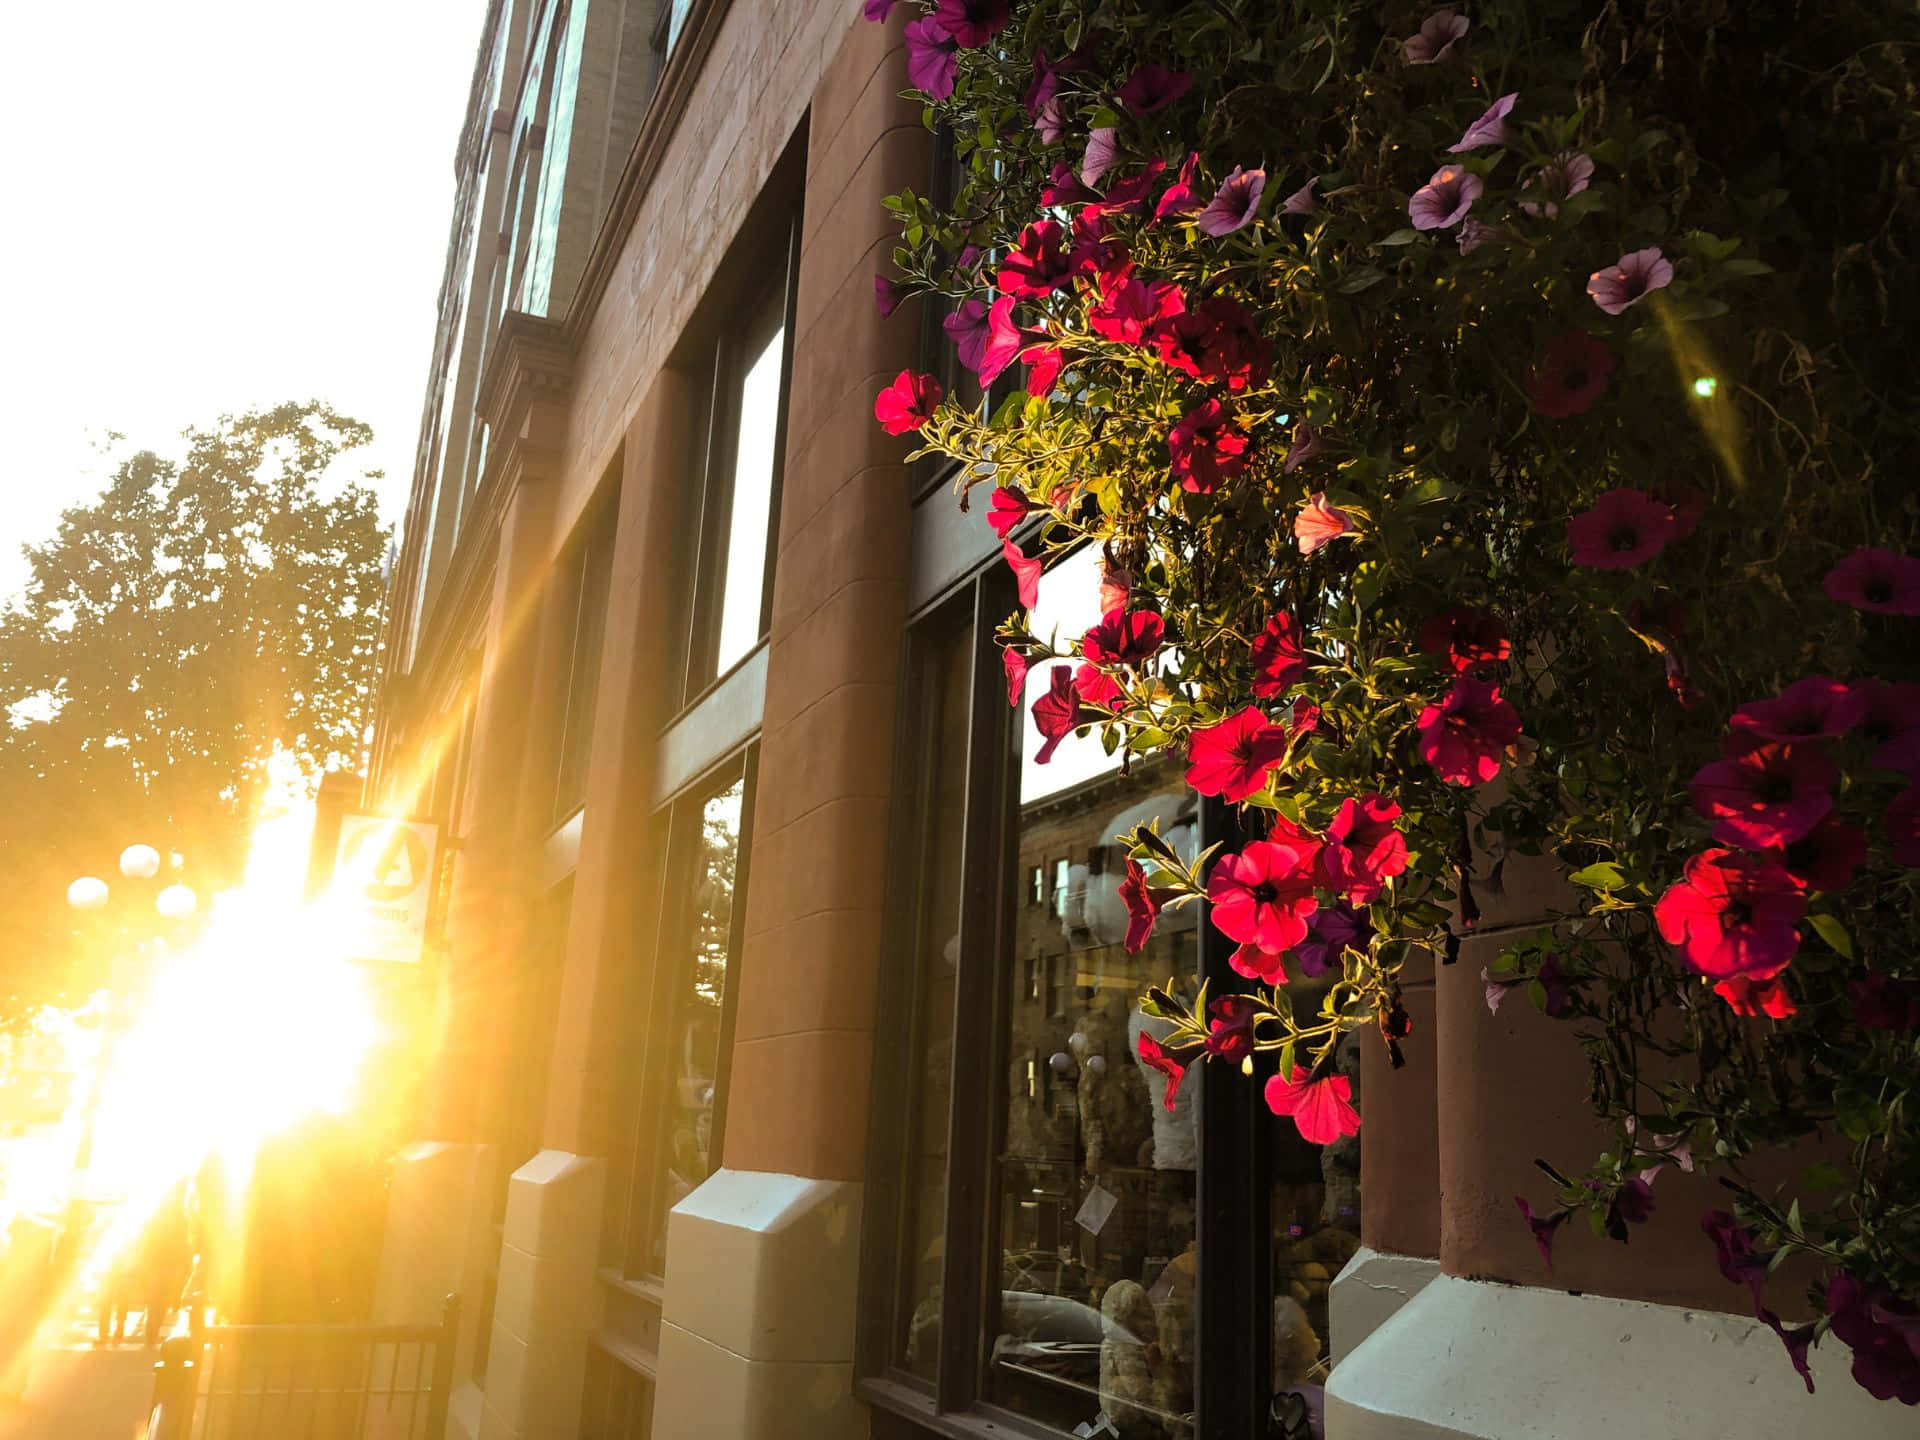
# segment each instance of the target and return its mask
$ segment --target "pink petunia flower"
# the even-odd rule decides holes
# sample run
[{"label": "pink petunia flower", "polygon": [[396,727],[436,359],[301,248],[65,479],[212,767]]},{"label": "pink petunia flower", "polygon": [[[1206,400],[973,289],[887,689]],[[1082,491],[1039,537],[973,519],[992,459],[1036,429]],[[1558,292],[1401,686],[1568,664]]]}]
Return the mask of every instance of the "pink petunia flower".
[{"label": "pink petunia flower", "polygon": [[1103,563],[1099,588],[1099,604],[1102,615],[1111,615],[1125,608],[1132,589],[1132,575],[1121,568]]},{"label": "pink petunia flower", "polygon": [[1460,140],[1448,148],[1450,153],[1462,153],[1489,146],[1505,146],[1512,143],[1513,134],[1505,122],[1518,98],[1517,91],[1500,97],[1468,127]]},{"label": "pink petunia flower", "polygon": [[1530,370],[1527,379],[1530,407],[1534,412],[1554,419],[1585,413],[1604,392],[1617,361],[1608,346],[1584,331],[1569,331],[1553,337],[1546,343],[1542,356]]},{"label": "pink petunia flower", "polygon": [[1045,568],[1044,561],[1037,557],[1029,559],[1011,540],[1004,540],[1003,545],[1003,557],[1016,576],[1019,604],[1030,611],[1038,602],[1038,588],[1040,577]]},{"label": "pink petunia flower", "polygon": [[918,429],[929,420],[943,393],[938,382],[932,375],[902,370],[893,382],[877,395],[874,410],[876,418],[888,434],[899,435]]},{"label": "pink petunia flower", "polygon": [[1300,553],[1308,557],[1328,543],[1349,533],[1355,528],[1347,512],[1327,503],[1324,490],[1312,494],[1294,520],[1294,533]]},{"label": "pink petunia flower", "polygon": [[1694,810],[1714,821],[1713,837],[1722,844],[1757,851],[1787,845],[1807,835],[1832,809],[1836,769],[1823,750],[1816,745],[1766,742],[1736,735],[1727,737],[1725,758],[1700,768],[1689,785]]},{"label": "pink petunia flower", "polygon": [[1648,247],[1622,256],[1614,265],[1594,272],[1589,279],[1587,290],[1597,306],[1607,314],[1618,315],[1654,291],[1664,288],[1673,280],[1673,267],[1658,247]]},{"label": "pink petunia flower", "polygon": [[1172,71],[1156,62],[1148,61],[1137,67],[1118,91],[1116,98],[1123,107],[1136,114],[1153,113],[1178,100],[1191,90],[1195,79],[1190,73]]},{"label": "pink petunia flower", "polygon": [[1567,534],[1574,564],[1591,569],[1631,569],[1654,557],[1673,539],[1674,513],[1671,507],[1634,488],[1617,488],[1603,493],[1591,508],[1567,521]]},{"label": "pink petunia flower", "polygon": [[1033,118],[1036,131],[1044,144],[1051,145],[1059,143],[1066,136],[1067,126],[1059,98],[1053,95],[1041,103]]},{"label": "pink petunia flower", "polygon": [[1307,918],[1317,908],[1311,867],[1294,848],[1270,841],[1251,841],[1237,853],[1220,855],[1209,873],[1207,889],[1213,923],[1226,936],[1270,954],[1284,954],[1307,935]]},{"label": "pink petunia flower", "polygon": [[975,370],[982,387],[990,387],[1019,354],[1023,344],[1023,336],[1011,317],[1015,302],[1011,295],[1002,295],[994,300],[988,311],[985,340],[979,353],[979,363]]},{"label": "pink petunia flower", "polygon": [[1306,460],[1321,451],[1322,446],[1318,429],[1303,421],[1296,424],[1293,429],[1289,446],[1283,461],[1282,474],[1291,474]]},{"label": "pink petunia flower", "polygon": [[1346,1076],[1334,1072],[1316,1080],[1306,1068],[1296,1064],[1288,1077],[1273,1075],[1266,1083],[1263,1096],[1274,1115],[1291,1117],[1302,1138],[1313,1144],[1326,1145],[1359,1131],[1361,1119],[1351,1102],[1351,1084]]},{"label": "pink petunia flower", "polygon": [[1096,186],[1118,158],[1117,131],[1112,127],[1099,127],[1090,131],[1079,171],[1079,178],[1087,186]]},{"label": "pink petunia flower", "polygon": [[1305,215],[1315,213],[1319,207],[1315,193],[1319,177],[1309,179],[1302,187],[1288,195],[1282,203],[1282,214]]},{"label": "pink petunia flower", "polygon": [[928,15],[909,23],[904,30],[910,84],[937,101],[952,97],[957,77],[959,43],[935,16]]},{"label": "pink petunia flower", "polygon": [[1284,966],[1285,954],[1265,951],[1255,944],[1241,944],[1228,958],[1229,968],[1242,977],[1259,981],[1270,986],[1285,984],[1289,981]]},{"label": "pink petunia flower", "polygon": [[874,287],[876,308],[882,318],[889,318],[906,297],[907,293],[903,287],[885,275],[876,272],[874,276]]},{"label": "pink petunia flower", "polygon": [[1250,691],[1257,698],[1277,698],[1306,673],[1307,661],[1300,643],[1300,627],[1292,615],[1283,611],[1275,614],[1252,643],[1249,656],[1255,675]]},{"label": "pink petunia flower", "polygon": [[1552,1245],[1557,1228],[1570,1217],[1572,1212],[1567,1209],[1559,1209],[1544,1217],[1538,1216],[1523,1197],[1515,1196],[1515,1202],[1531,1232],[1537,1247],[1548,1270],[1552,1269]]},{"label": "pink petunia flower", "polygon": [[1175,181],[1162,194],[1154,207],[1153,218],[1159,220],[1190,215],[1201,209],[1201,203],[1193,190],[1199,156],[1191,151],[1183,163]]},{"label": "pink petunia flower", "polygon": [[863,7],[863,15],[866,20],[873,22],[882,22],[886,20],[899,0],[865,0]]},{"label": "pink petunia flower", "polygon": [[1498,774],[1505,749],[1520,739],[1523,725],[1515,708],[1501,696],[1498,685],[1464,675],[1457,678],[1447,695],[1438,703],[1426,705],[1416,722],[1419,752],[1445,782],[1462,786],[1490,781]]},{"label": "pink petunia flower", "polygon": [[1239,426],[1236,412],[1217,398],[1207,400],[1185,415],[1172,429],[1167,437],[1174,475],[1188,492],[1206,494],[1242,471],[1248,460],[1249,439]]},{"label": "pink petunia flower", "polygon": [[1119,343],[1145,344],[1159,324],[1184,310],[1184,299],[1177,285],[1171,282],[1148,283],[1128,277],[1116,284],[1102,287],[1101,296],[1088,312],[1089,328],[1101,338]]},{"label": "pink petunia flower", "polygon": [[1807,676],[1789,686],[1774,699],[1749,703],[1730,716],[1730,728],[1764,739],[1786,742],[1816,738],[1831,739],[1843,735],[1866,718],[1867,698],[1861,691],[1829,676]]},{"label": "pink petunia flower", "polygon": [[1219,795],[1229,803],[1239,803],[1265,786],[1268,772],[1284,760],[1289,740],[1283,728],[1270,722],[1259,709],[1249,706],[1215,725],[1192,732],[1186,781],[1203,795]]},{"label": "pink petunia flower", "polygon": [[1008,645],[1002,649],[1003,665],[1006,674],[1010,707],[1017,708],[1021,701],[1031,663],[1024,651]]},{"label": "pink petunia flower", "polygon": [[1716,847],[1693,857],[1686,864],[1682,881],[1668,889],[1655,906],[1655,923],[1663,939],[1680,950],[1690,969],[1713,980],[1735,978],[1768,979],[1789,965],[1801,942],[1797,927],[1806,910],[1805,894],[1783,868],[1764,857]]},{"label": "pink petunia flower", "polygon": [[1102,666],[1116,665],[1139,666],[1152,658],[1164,643],[1165,629],[1163,619],[1151,610],[1106,613],[1082,638],[1082,654],[1086,660]]},{"label": "pink petunia flower", "polygon": [[1920,615],[1920,559],[1880,547],[1868,547],[1854,551],[1824,578],[1823,589],[1830,598],[1861,610],[1882,614],[1906,616]]},{"label": "pink petunia flower", "polygon": [[995,488],[989,500],[988,523],[1000,539],[1006,540],[1013,529],[1038,508],[1021,492],[1009,486],[1002,485]]},{"label": "pink petunia flower", "polygon": [[1043,298],[1067,283],[1073,273],[1063,240],[1064,230],[1056,220],[1041,220],[1029,224],[1022,229],[1014,247],[1003,259],[997,277],[997,286],[1004,295],[1035,299]]},{"label": "pink petunia flower", "polygon": [[1072,165],[1064,160],[1055,163],[1041,192],[1041,205],[1051,208],[1086,202],[1097,198],[1097,194],[1084,184]]},{"label": "pink petunia flower", "polygon": [[1470,673],[1482,666],[1506,661],[1511,656],[1511,643],[1502,621],[1489,611],[1472,607],[1455,607],[1433,617],[1423,624],[1416,642],[1423,653],[1445,657],[1454,673]]},{"label": "pink petunia flower", "polygon": [[1199,214],[1196,224],[1201,231],[1216,238],[1235,232],[1250,223],[1258,212],[1266,183],[1265,169],[1246,170],[1236,166],[1223,181],[1213,198]]},{"label": "pink petunia flower", "polygon": [[1124,708],[1126,697],[1120,685],[1105,671],[1093,664],[1081,664],[1074,673],[1074,689],[1083,702],[1098,709],[1116,713]]},{"label": "pink petunia flower", "polygon": [[1407,63],[1414,65],[1430,65],[1444,59],[1457,41],[1469,30],[1469,19],[1445,9],[1434,12],[1423,22],[1417,33],[1402,42],[1402,52]]},{"label": "pink petunia flower", "polygon": [[1032,704],[1031,713],[1036,727],[1044,742],[1032,758],[1037,765],[1048,763],[1061,742],[1079,726],[1079,698],[1074,688],[1072,668],[1058,664],[1049,672],[1049,690]]},{"label": "pink petunia flower", "polygon": [[1142,1031],[1137,1038],[1137,1052],[1141,1061],[1161,1073],[1165,1078],[1163,1097],[1163,1108],[1170,1113],[1175,1110],[1177,1096],[1186,1071],[1185,1064],[1168,1051],[1149,1033]]},{"label": "pink petunia flower", "polygon": [[1559,203],[1585,191],[1589,187],[1594,171],[1594,162],[1585,153],[1568,151],[1561,153],[1533,174],[1523,188],[1523,194],[1532,197],[1520,201],[1520,208],[1531,217],[1557,218]]},{"label": "pink petunia flower", "polygon": [[1508,239],[1507,232],[1500,227],[1484,223],[1469,215],[1461,224],[1456,237],[1457,250],[1462,255],[1468,255],[1491,241]]},{"label": "pink petunia flower", "polygon": [[984,45],[1009,22],[1009,0],[938,0],[933,18],[964,48],[976,48]]},{"label": "pink petunia flower", "polygon": [[1435,172],[1427,183],[1412,195],[1407,209],[1414,229],[1424,231],[1448,228],[1464,219],[1474,203],[1484,191],[1484,183],[1480,177],[1456,165],[1445,165]]},{"label": "pink petunia flower", "polygon": [[1231,1064],[1238,1064],[1255,1053],[1257,1020],[1263,1012],[1255,997],[1242,994],[1225,994],[1208,1003],[1208,1033],[1203,1043],[1207,1054]]},{"label": "pink petunia flower", "polygon": [[1127,858],[1124,876],[1118,890],[1128,916],[1128,926],[1123,945],[1128,954],[1138,953],[1150,937],[1162,904],[1159,892],[1147,884],[1145,871],[1135,859]]},{"label": "pink petunia flower", "polygon": [[1019,358],[1028,367],[1025,388],[1029,395],[1043,398],[1050,395],[1066,363],[1066,356],[1059,346],[1051,344],[1026,345],[1019,353]]},{"label": "pink petunia flower", "polygon": [[1319,878],[1324,888],[1336,892],[1354,905],[1370,905],[1384,890],[1386,880],[1403,874],[1409,861],[1405,837],[1394,823],[1402,814],[1399,804],[1380,794],[1345,798],[1329,826],[1318,859]]}]

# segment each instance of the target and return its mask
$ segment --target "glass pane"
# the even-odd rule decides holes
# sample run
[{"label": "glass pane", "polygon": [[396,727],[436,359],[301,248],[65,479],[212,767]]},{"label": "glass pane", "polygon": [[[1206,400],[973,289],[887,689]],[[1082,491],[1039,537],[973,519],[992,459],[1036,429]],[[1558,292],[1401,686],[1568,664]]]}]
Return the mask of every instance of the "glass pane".
[{"label": "glass pane", "polygon": [[584,797],[609,599],[613,536],[610,522],[589,540],[577,563],[574,626],[563,721],[553,819],[565,818]]},{"label": "glass pane", "polygon": [[908,1371],[930,1382],[935,1378],[940,1334],[949,1116],[953,1067],[952,1043],[958,958],[963,827],[972,625],[958,626],[931,644],[917,682],[916,712],[922,737],[916,810],[925,819],[917,863],[912,963],[916,974],[915,1033],[911,1049],[918,1065],[910,1111],[900,1306],[896,1318],[895,1361]]},{"label": "glass pane", "polygon": [[730,507],[722,568],[724,576],[714,674],[723,673],[752,650],[760,639],[768,544],[772,521],[775,450],[781,393],[783,329],[777,326],[762,347],[750,355],[741,382]]},{"label": "glass pane", "polygon": [[[1040,739],[1022,714],[1021,809],[1012,859],[1017,877],[1044,874],[1048,903],[1017,905],[1009,990],[1004,1136],[995,1202],[1000,1258],[1000,1307],[988,1322],[990,1398],[1068,1433],[1106,1434],[1168,1436],[1190,1434],[1195,1303],[1196,1114],[1189,1089],[1166,1111],[1160,1078],[1136,1059],[1138,1035],[1165,1031],[1135,1003],[1147,985],[1196,971],[1195,908],[1170,912],[1137,956],[1124,949],[1127,912],[1117,893],[1125,857],[1111,837],[1150,817],[1183,855],[1197,850],[1197,803],[1172,757],[1136,765],[1124,776],[1093,739],[1067,741],[1045,768],[1031,761]],[[1035,629],[1075,638],[1097,618],[1097,573],[1091,553],[1043,577]]]},{"label": "glass pane", "polygon": [[519,308],[530,314],[546,316],[551,300],[551,286],[571,143],[587,8],[585,3],[575,3],[569,16],[554,77],[554,88],[546,127],[540,179]]},{"label": "glass pane", "polygon": [[721,1073],[720,1030],[730,946],[744,791],[743,778],[707,800],[700,807],[690,871],[691,912],[681,942],[685,958],[679,990],[670,1008],[671,1023],[659,1037],[666,1047],[664,1101],[660,1125],[659,1173],[662,1191],[653,1218],[651,1270],[665,1274],[667,1212],[711,1174],[717,1157],[712,1149],[714,1104]]}]

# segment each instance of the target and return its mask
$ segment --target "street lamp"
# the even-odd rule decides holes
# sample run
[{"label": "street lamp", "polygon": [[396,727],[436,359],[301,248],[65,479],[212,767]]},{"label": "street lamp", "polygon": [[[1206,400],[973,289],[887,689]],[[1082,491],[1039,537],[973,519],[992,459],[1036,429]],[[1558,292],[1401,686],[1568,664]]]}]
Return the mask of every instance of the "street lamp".
[{"label": "street lamp", "polygon": [[88,913],[101,911],[106,906],[109,896],[109,889],[105,881],[93,876],[82,876],[72,881],[67,891],[68,905],[77,912]]},{"label": "street lamp", "polygon": [[119,868],[125,877],[137,879],[151,879],[157,874],[160,864],[160,853],[153,847],[143,844],[134,844],[124,849],[119,860]]}]

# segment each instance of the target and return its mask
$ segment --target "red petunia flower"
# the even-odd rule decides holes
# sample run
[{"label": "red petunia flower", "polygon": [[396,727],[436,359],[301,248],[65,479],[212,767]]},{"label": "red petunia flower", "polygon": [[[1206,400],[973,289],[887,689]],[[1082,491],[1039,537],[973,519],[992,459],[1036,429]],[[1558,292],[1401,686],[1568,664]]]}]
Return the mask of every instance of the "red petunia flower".
[{"label": "red petunia flower", "polygon": [[1764,980],[1735,976],[1714,985],[1714,993],[1724,1000],[1736,1014],[1751,1017],[1765,1016],[1776,1019],[1785,1019],[1797,1013],[1797,1009],[1781,978],[1777,975]]},{"label": "red petunia flower", "polygon": [[1890,684],[1870,678],[1857,687],[1867,707],[1860,727],[1863,737],[1876,747],[1872,759],[1875,765],[1905,773],[1912,777],[1920,770],[1920,684]]},{"label": "red petunia flower", "polygon": [[1003,484],[995,488],[990,497],[987,521],[998,537],[1005,541],[1026,516],[1039,508],[1021,492]]},{"label": "red petunia flower", "polygon": [[1787,845],[1807,835],[1832,809],[1836,770],[1822,748],[1814,745],[1758,741],[1735,734],[1724,742],[1725,758],[1700,768],[1689,785],[1695,811],[1714,821],[1713,835],[1720,843],[1754,851]]},{"label": "red petunia flower", "polygon": [[1211,493],[1224,481],[1240,473],[1247,463],[1248,437],[1238,425],[1236,413],[1218,399],[1209,399],[1188,413],[1171,430],[1168,437],[1173,473],[1189,493]]},{"label": "red petunia flower", "polygon": [[1541,357],[1528,373],[1527,386],[1532,411],[1551,418],[1564,418],[1586,412],[1604,392],[1617,361],[1608,346],[1584,331],[1567,331],[1548,340]]},{"label": "red petunia flower", "polygon": [[1269,841],[1251,841],[1238,853],[1223,854],[1214,864],[1208,878],[1208,895],[1213,924],[1230,938],[1273,955],[1283,954],[1304,939],[1308,932],[1307,918],[1316,910],[1311,859],[1293,847]]},{"label": "red petunia flower", "polygon": [[1160,893],[1147,884],[1146,873],[1136,860],[1128,857],[1124,876],[1117,891],[1127,911],[1128,923],[1124,944],[1127,954],[1139,953],[1150,937],[1162,904]]},{"label": "red petunia flower", "polygon": [[1229,967],[1237,974],[1273,986],[1287,983],[1283,954],[1262,950],[1258,945],[1247,943],[1238,947],[1228,960]]},{"label": "red petunia flower", "polygon": [[1064,230],[1056,220],[1041,220],[1029,224],[1022,230],[1014,247],[1002,261],[997,277],[997,287],[1004,295],[1025,298],[1043,298],[1068,282],[1073,271],[1063,241]]},{"label": "red petunia flower", "polygon": [[1357,905],[1369,905],[1383,892],[1385,880],[1404,873],[1409,859],[1405,837],[1394,823],[1401,815],[1401,806],[1381,794],[1345,798],[1326,832],[1326,842],[1318,857],[1321,884]]},{"label": "red petunia flower", "polygon": [[1059,346],[1051,344],[1033,344],[1020,351],[1020,359],[1028,368],[1025,389],[1029,395],[1043,398],[1050,395],[1056,382],[1066,363],[1066,356]]},{"label": "red petunia flower", "polygon": [[1289,707],[1289,712],[1282,725],[1290,739],[1315,731],[1321,716],[1321,707],[1304,697],[1296,696]]},{"label": "red petunia flower", "polygon": [[1203,795],[1218,795],[1230,803],[1239,803],[1265,786],[1268,772],[1283,761],[1289,741],[1283,728],[1270,722],[1258,708],[1247,707],[1217,724],[1192,733],[1186,781]]},{"label": "red petunia flower", "polygon": [[1511,657],[1511,644],[1502,621],[1489,611],[1471,607],[1455,607],[1426,621],[1419,632],[1418,647],[1423,653],[1445,656],[1454,673],[1469,673],[1484,665],[1503,662]]},{"label": "red petunia flower", "polygon": [[1711,979],[1767,979],[1779,973],[1791,960],[1800,943],[1797,927],[1807,908],[1804,893],[1791,876],[1776,863],[1757,855],[1714,848],[1689,859],[1681,882],[1668,889],[1655,907],[1656,924],[1664,940],[1679,949],[1689,968]]},{"label": "red petunia flower", "polygon": [[1168,1051],[1149,1033],[1142,1031],[1137,1039],[1137,1052],[1141,1061],[1158,1071],[1165,1077],[1163,1108],[1170,1113],[1175,1110],[1177,1096],[1186,1071],[1186,1065]]},{"label": "red petunia flower", "polygon": [[1072,225],[1069,264],[1074,274],[1092,278],[1103,294],[1128,279],[1134,268],[1130,252],[1124,244],[1110,233],[1105,215],[1088,206],[1075,217]]},{"label": "red petunia flower", "polygon": [[902,370],[893,383],[881,391],[876,399],[874,410],[876,418],[888,434],[901,435],[920,428],[929,420],[942,395],[940,383],[931,374],[917,374],[909,370]]},{"label": "red petunia flower", "polygon": [[1416,723],[1419,751],[1445,782],[1460,785],[1489,782],[1499,773],[1503,751],[1522,736],[1522,724],[1516,709],[1502,697],[1497,684],[1461,675],[1441,702],[1425,706]]},{"label": "red petunia flower", "polygon": [[983,386],[990,386],[1019,353],[1023,342],[1022,334],[1012,319],[1013,299],[1002,296],[989,306],[976,298],[964,301],[942,320],[942,329],[953,342],[961,363],[974,372]]},{"label": "red petunia flower", "polygon": [[1028,657],[1022,650],[1009,646],[1002,649],[1003,665],[1006,673],[1010,707],[1018,707],[1021,701],[1030,664]]},{"label": "red petunia flower", "polygon": [[1830,598],[1858,609],[1882,614],[1906,616],[1920,615],[1920,559],[1879,547],[1857,549],[1824,578],[1823,588]]},{"label": "red petunia flower", "polygon": [[1657,555],[1673,538],[1673,508],[1633,488],[1616,488],[1601,495],[1591,509],[1567,521],[1567,534],[1574,564],[1591,569],[1632,569]]},{"label": "red petunia flower", "polygon": [[1223,383],[1235,394],[1265,381],[1269,365],[1269,352],[1251,313],[1234,300],[1217,296],[1156,323],[1151,337],[1160,360],[1175,369],[1203,382]]},{"label": "red petunia flower", "polygon": [[1152,611],[1137,610],[1107,614],[1082,637],[1082,654],[1088,661],[1101,665],[1122,665],[1137,666],[1152,658],[1164,643],[1165,627],[1161,617]]},{"label": "red petunia flower", "polygon": [[1083,664],[1076,669],[1074,676],[1074,688],[1084,702],[1094,707],[1116,713],[1124,707],[1126,697],[1120,685],[1107,673],[1095,665]]},{"label": "red petunia flower", "polygon": [[1089,309],[1088,326],[1098,337],[1119,343],[1144,344],[1157,323],[1184,310],[1184,300],[1178,287],[1170,282],[1157,282],[1151,285],[1130,278],[1102,288],[1101,298]]},{"label": "red petunia flower", "polygon": [[1766,740],[1787,742],[1815,738],[1838,738],[1866,718],[1867,697],[1852,686],[1826,676],[1808,676],[1792,684],[1775,699],[1748,703],[1730,716],[1730,727]]},{"label": "red petunia flower", "polygon": [[1133,578],[1129,572],[1114,566],[1102,563],[1099,591],[1099,605],[1102,615],[1110,615],[1125,608],[1132,589]]},{"label": "red petunia flower", "polygon": [[1060,743],[1078,727],[1080,704],[1073,682],[1073,670],[1065,665],[1056,665],[1049,674],[1049,690],[1032,704],[1031,711],[1036,728],[1043,739],[1043,744],[1033,757],[1035,764],[1047,764]]},{"label": "red petunia flower", "polygon": [[1266,1083],[1264,1094],[1267,1105],[1276,1116],[1291,1116],[1303,1140],[1320,1145],[1330,1144],[1342,1137],[1356,1134],[1361,1124],[1359,1115],[1350,1102],[1351,1084],[1347,1076],[1331,1073],[1316,1081],[1305,1067],[1295,1065],[1290,1076],[1273,1075]]},{"label": "red petunia flower", "polygon": [[1347,512],[1326,502],[1325,491],[1315,491],[1294,519],[1294,535],[1302,556],[1309,556],[1328,543],[1351,532],[1355,527]]},{"label": "red petunia flower", "polygon": [[1005,540],[1002,547],[1004,559],[1015,574],[1017,585],[1017,595],[1020,605],[1029,610],[1037,606],[1039,581],[1045,567],[1044,561],[1037,557],[1029,559],[1012,540]]},{"label": "red petunia flower", "polygon": [[1208,1004],[1209,1021],[1208,1034],[1203,1043],[1208,1055],[1236,1065],[1255,1053],[1255,1027],[1261,1011],[1259,1002],[1252,995],[1226,994],[1215,999]]},{"label": "red petunia flower", "polygon": [[1307,661],[1300,643],[1300,628],[1292,614],[1282,611],[1269,620],[1259,636],[1252,643],[1249,656],[1256,676],[1250,690],[1257,698],[1278,698],[1306,673]]},{"label": "red petunia flower", "polygon": [[1910,787],[1899,795],[1887,808],[1882,817],[1882,823],[1892,848],[1892,857],[1896,863],[1909,868],[1920,868],[1920,789]]},{"label": "red petunia flower", "polygon": [[1864,832],[1830,814],[1799,839],[1770,853],[1795,880],[1811,890],[1831,892],[1846,888],[1866,854],[1867,840]]}]

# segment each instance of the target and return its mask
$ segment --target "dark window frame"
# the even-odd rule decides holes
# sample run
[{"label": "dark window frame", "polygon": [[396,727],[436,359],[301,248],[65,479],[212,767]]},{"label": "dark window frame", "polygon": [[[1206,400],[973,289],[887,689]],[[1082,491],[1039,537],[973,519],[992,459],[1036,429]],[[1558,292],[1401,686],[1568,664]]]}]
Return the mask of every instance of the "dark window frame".
[{"label": "dark window frame", "polygon": [[554,796],[550,821],[557,825],[585,803],[595,720],[603,671],[616,542],[620,461],[618,454],[610,469],[613,493],[596,501],[583,519],[559,571],[571,595],[567,669],[562,683],[560,724],[554,740]]}]

